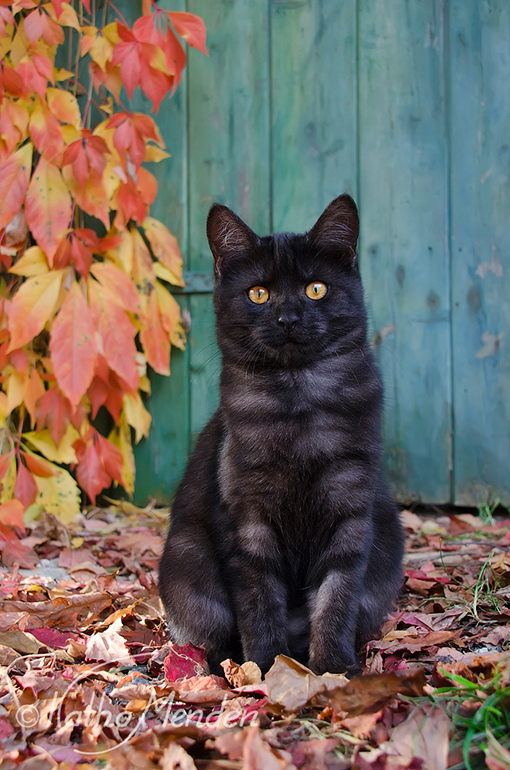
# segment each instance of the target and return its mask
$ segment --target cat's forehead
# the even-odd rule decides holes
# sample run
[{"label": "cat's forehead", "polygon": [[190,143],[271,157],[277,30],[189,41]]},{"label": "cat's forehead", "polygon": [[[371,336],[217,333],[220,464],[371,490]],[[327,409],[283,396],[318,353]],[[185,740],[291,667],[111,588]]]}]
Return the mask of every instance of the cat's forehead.
[{"label": "cat's forehead", "polygon": [[313,247],[303,235],[297,235],[290,233],[280,233],[260,239],[260,248],[257,261],[259,267],[263,269],[268,278],[293,277],[299,280],[313,277],[317,270],[330,272],[331,266],[330,262],[318,249]]}]

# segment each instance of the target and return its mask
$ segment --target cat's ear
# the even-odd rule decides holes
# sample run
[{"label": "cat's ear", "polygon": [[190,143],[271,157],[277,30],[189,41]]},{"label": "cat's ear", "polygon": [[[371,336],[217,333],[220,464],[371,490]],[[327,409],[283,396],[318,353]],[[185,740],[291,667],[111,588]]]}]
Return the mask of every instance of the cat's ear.
[{"label": "cat's ear", "polygon": [[343,194],[330,203],[307,235],[317,246],[338,247],[344,247],[354,261],[357,255],[357,242],[359,234],[359,220],[357,206],[349,194]]},{"label": "cat's ear", "polygon": [[220,276],[231,260],[235,260],[236,256],[244,256],[248,250],[257,244],[258,238],[254,232],[232,211],[226,206],[214,203],[209,212],[206,229],[209,243],[214,259],[214,270],[216,277]]}]

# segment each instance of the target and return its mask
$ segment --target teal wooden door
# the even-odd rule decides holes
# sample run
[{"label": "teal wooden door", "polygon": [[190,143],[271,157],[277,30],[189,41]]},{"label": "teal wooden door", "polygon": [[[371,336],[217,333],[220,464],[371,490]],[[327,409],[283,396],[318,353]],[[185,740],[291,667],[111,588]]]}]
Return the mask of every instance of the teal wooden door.
[{"label": "teal wooden door", "polygon": [[[186,79],[174,100],[165,105],[158,122],[174,158],[159,165],[156,213],[179,237],[185,258],[187,285],[179,300],[192,321],[187,351],[173,353],[171,379],[154,377],[151,405],[154,421],[149,440],[137,449],[137,500],[170,499],[195,438],[216,406],[220,359],[214,338],[212,262],[205,235],[206,214],[213,200],[228,204],[260,234],[281,230],[302,231],[310,227],[330,200],[346,190],[358,201],[361,218],[360,256],[373,344],[386,383],[385,440],[387,473],[398,500],[472,505],[497,498],[510,503],[510,358],[506,336],[510,318],[508,260],[510,239],[510,7],[505,0],[219,0],[188,0],[186,8],[204,18],[208,31],[209,60],[191,51]],[[167,8],[184,7],[184,2],[164,1]]]}]

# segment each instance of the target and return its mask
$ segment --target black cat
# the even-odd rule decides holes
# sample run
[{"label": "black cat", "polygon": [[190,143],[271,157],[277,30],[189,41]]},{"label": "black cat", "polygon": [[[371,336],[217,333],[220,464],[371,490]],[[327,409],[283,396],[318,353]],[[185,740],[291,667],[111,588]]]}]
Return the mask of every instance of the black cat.
[{"label": "black cat", "polygon": [[289,654],[319,672],[359,671],[356,648],[376,632],[390,610],[402,580],[403,537],[397,510],[388,492],[380,469],[382,385],[367,339],[366,314],[357,260],[358,212],[352,197],[343,194],[331,203],[308,234],[259,237],[225,205],[212,206],[206,228],[215,263],[216,284],[214,295],[218,341],[223,357],[219,408],[202,432],[178,490],[172,510],[171,525],[160,566],[159,584],[173,641],[205,646],[212,667],[228,656],[256,661],[265,672],[279,653]]}]

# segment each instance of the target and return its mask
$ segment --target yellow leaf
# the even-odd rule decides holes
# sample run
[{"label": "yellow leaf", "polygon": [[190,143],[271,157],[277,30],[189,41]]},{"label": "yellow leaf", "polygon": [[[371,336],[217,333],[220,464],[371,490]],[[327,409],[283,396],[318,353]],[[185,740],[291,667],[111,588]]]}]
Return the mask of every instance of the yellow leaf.
[{"label": "yellow leaf", "polygon": [[119,267],[130,276],[132,270],[133,262],[133,242],[128,230],[123,230],[118,235],[121,240],[119,244],[105,253]]},{"label": "yellow leaf", "polygon": [[34,476],[38,489],[38,494],[35,501],[48,512],[55,515],[59,520],[65,524],[71,523],[76,516],[80,513],[80,492],[77,484],[69,472],[57,465],[53,465],[54,475],[49,477],[42,477]]},{"label": "yellow leaf", "polygon": [[122,478],[122,485],[131,498],[134,491],[135,477],[135,463],[131,440],[131,431],[125,415],[122,411],[119,420],[118,430],[114,427],[108,438],[121,452],[123,457]]},{"label": "yellow leaf", "polygon": [[62,68],[54,69],[54,77],[55,81],[59,82],[67,80],[70,78],[74,77],[74,73],[68,70]]},{"label": "yellow leaf", "polygon": [[148,437],[150,425],[152,419],[150,414],[145,408],[138,390],[135,395],[128,393],[124,394],[123,401],[124,411],[127,421],[135,430],[135,440],[137,444],[143,436]]},{"label": "yellow leaf", "polygon": [[0,493],[0,503],[7,502],[13,498],[16,479],[16,470],[17,468],[14,456],[13,459],[9,465],[2,480],[2,489]]},{"label": "yellow leaf", "polygon": [[184,286],[183,280],[167,266],[160,262],[155,262],[153,266],[153,270],[155,275],[162,280],[163,280],[174,285]]},{"label": "yellow leaf", "polygon": [[75,96],[69,92],[59,88],[54,88],[48,87],[46,93],[47,102],[50,110],[57,119],[63,123],[72,125],[78,130],[81,125],[81,115],[78,103]]},{"label": "yellow leaf", "polygon": [[177,285],[184,285],[182,278],[182,259],[177,240],[170,232],[163,223],[151,217],[146,217],[142,225],[153,252],[157,259],[169,270],[169,277],[158,276],[166,280]]},{"label": "yellow leaf", "polygon": [[64,141],[66,145],[70,144],[75,141],[78,141],[82,136],[81,130],[76,128],[72,124],[67,124],[62,127],[62,133]]},{"label": "yellow leaf", "polygon": [[69,3],[63,2],[61,6],[61,13],[57,20],[56,12],[54,6],[50,3],[46,4],[43,6],[46,10],[51,18],[62,26],[66,26],[71,27],[80,32],[80,24],[76,12]]},{"label": "yellow leaf", "polygon": [[152,144],[147,144],[146,149],[144,160],[146,162],[159,162],[164,159],[171,157],[171,154],[163,150],[157,146]]},{"label": "yellow leaf", "polygon": [[139,388],[139,390],[149,395],[151,394],[151,384],[148,375],[144,375],[140,377]]},{"label": "yellow leaf", "polygon": [[24,401],[26,382],[25,377],[16,370],[14,370],[7,381],[6,394],[7,392],[7,414],[9,414]]},{"label": "yellow leaf", "polygon": [[9,329],[11,336],[8,352],[20,348],[40,333],[49,319],[55,311],[65,270],[57,270],[30,278],[22,285],[13,298],[9,312]]},{"label": "yellow leaf", "polygon": [[71,423],[67,429],[58,448],[51,437],[48,429],[23,433],[22,437],[49,460],[56,463],[68,464],[77,463],[77,457],[72,444],[80,437],[78,432]]},{"label": "yellow leaf", "polygon": [[0,391],[0,427],[5,426],[5,421],[7,414],[7,397],[4,392]]},{"label": "yellow leaf", "polygon": [[106,64],[111,61],[112,58],[113,46],[108,39],[100,35],[98,35],[95,39],[90,49],[89,53],[93,61],[98,64],[102,71],[106,73]]},{"label": "yellow leaf", "polygon": [[26,250],[22,257],[10,268],[9,272],[26,277],[30,277],[42,275],[48,273],[49,269],[46,257],[42,249],[38,246],[33,246]]},{"label": "yellow leaf", "polygon": [[103,36],[106,37],[113,46],[122,41],[119,36],[116,22],[113,22],[103,27],[102,32]]}]

